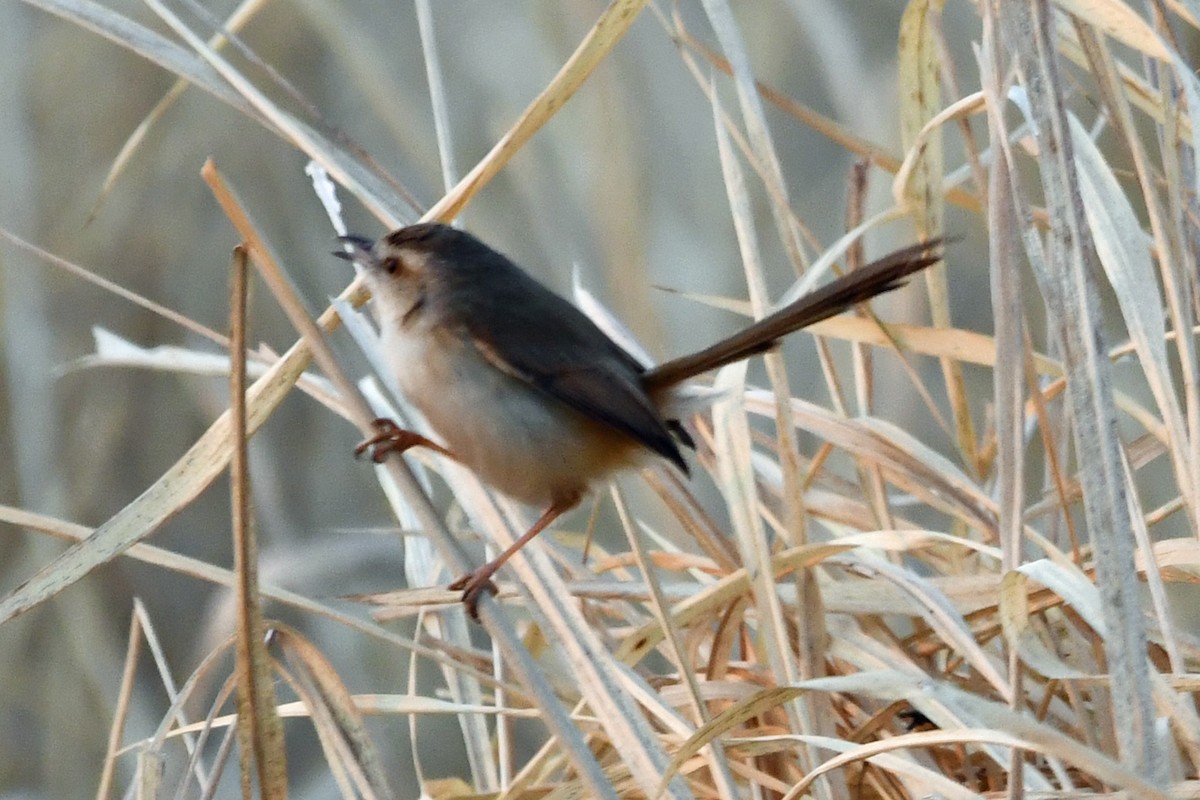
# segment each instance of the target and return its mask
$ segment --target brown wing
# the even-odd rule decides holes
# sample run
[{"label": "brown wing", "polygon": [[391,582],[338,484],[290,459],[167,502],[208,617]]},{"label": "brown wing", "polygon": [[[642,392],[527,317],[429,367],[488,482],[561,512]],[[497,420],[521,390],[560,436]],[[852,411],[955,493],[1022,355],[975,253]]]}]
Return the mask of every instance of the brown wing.
[{"label": "brown wing", "polygon": [[[458,292],[458,301],[448,305],[462,311],[457,323],[465,327],[476,349],[493,365],[592,419],[611,426],[687,471],[686,464],[666,422],[642,386],[643,367],[570,303],[548,290],[493,250],[486,263],[475,262],[474,269],[460,273],[461,285],[450,289]],[[472,291],[465,291],[468,281],[472,282]]]}]

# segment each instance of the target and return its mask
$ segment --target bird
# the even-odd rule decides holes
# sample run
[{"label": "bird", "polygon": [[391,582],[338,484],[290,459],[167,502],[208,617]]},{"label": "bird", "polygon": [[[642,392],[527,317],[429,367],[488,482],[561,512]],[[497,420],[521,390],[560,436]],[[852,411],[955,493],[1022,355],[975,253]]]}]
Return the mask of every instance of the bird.
[{"label": "bird", "polygon": [[415,446],[428,447],[465,465],[489,486],[522,503],[546,509],[532,526],[497,557],[451,583],[474,618],[482,592],[495,590],[491,579],[508,559],[559,517],[578,504],[590,488],[624,470],[661,457],[687,475],[689,469],[680,446],[693,446],[687,431],[673,414],[684,383],[698,375],[773,349],[782,337],[905,284],[907,277],[942,260],[943,239],[934,239],[904,247],[828,283],[710,346],[654,366],[645,365],[609,337],[586,314],[528,274],[507,257],[463,229],[440,223],[419,223],[397,229],[376,240],[354,235],[339,238],[344,248],[334,254],[358,265],[373,298],[384,362],[404,395],[423,415],[441,443],[382,418],[373,422],[375,434],[354,448],[377,462]]}]

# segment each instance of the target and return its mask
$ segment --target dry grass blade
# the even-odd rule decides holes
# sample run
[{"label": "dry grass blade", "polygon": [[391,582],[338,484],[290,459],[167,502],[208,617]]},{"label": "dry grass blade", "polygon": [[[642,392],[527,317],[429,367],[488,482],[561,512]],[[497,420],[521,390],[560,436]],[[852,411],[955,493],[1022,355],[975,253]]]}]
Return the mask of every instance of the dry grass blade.
[{"label": "dry grass blade", "polygon": [[805,693],[805,689],[789,687],[775,687],[760,691],[752,696],[738,701],[707,723],[698,728],[692,736],[676,750],[669,766],[663,777],[663,785],[675,775],[683,764],[719,736],[733,733],[749,720],[765,715],[767,711],[791,703]]},{"label": "dry grass blade", "polygon": [[[915,155],[917,167],[909,172],[905,187],[915,215],[919,232],[926,238],[939,237],[944,229],[942,194],[939,187],[944,175],[944,155],[940,135],[922,136],[927,122],[941,111],[941,88],[939,78],[939,59],[934,37],[934,27],[940,19],[941,2],[934,0],[922,0],[908,4],[901,22],[898,57],[900,76],[901,126],[906,152],[919,143],[919,151]],[[937,324],[948,324],[946,297],[934,297],[934,316]]]},{"label": "dry grass blade", "polygon": [[[908,492],[918,496],[932,507],[945,510],[963,523],[980,529],[993,537],[995,524],[995,503],[951,461],[926,444],[899,428],[877,419],[846,420],[819,406],[794,398],[791,404],[792,424],[811,432],[861,458],[878,464],[887,470],[889,479]],[[770,404],[763,392],[747,392],[746,403],[751,410],[761,414],[771,413]]]},{"label": "dry grass blade", "polygon": [[[757,315],[765,313],[768,302],[757,241],[743,175],[733,153],[721,119],[720,105],[714,101],[718,147],[733,220],[737,234],[752,305]],[[723,481],[729,491],[728,502],[731,508],[749,510],[757,505],[750,466],[749,433],[742,410],[735,404],[726,404],[724,413],[715,415],[714,433],[718,441],[717,454],[729,453],[729,458],[719,460]],[[742,516],[734,525],[744,562],[757,565],[761,569],[769,560],[769,549],[763,528],[757,517]],[[772,589],[758,595],[768,632],[766,642],[777,643],[783,642],[781,610]],[[770,659],[778,679],[785,682],[796,677],[799,668],[789,653],[775,652]],[[737,369],[730,370],[725,378],[718,378],[717,387],[735,398],[744,390],[745,364],[739,364]],[[780,359],[768,357],[768,367],[777,402],[787,395],[786,374]],[[798,471],[794,459],[786,459],[783,467],[785,490],[790,497],[798,494]],[[803,544],[798,515],[792,514],[785,526],[788,545]],[[794,448],[792,428],[784,424],[779,424],[780,449],[789,454]],[[723,4],[713,3],[708,10],[711,16],[716,5],[722,8],[721,20],[729,11]],[[761,145],[770,146],[767,138]],[[736,40],[726,46],[738,45]]]},{"label": "dry grass blade", "polygon": [[[675,627],[669,613],[659,582],[650,565],[650,555],[646,550],[639,534],[630,523],[626,507],[618,495],[614,492],[618,512],[651,594],[653,610],[667,647],[667,655],[671,658],[678,673],[682,675],[687,688],[690,710],[696,720],[702,724],[708,721],[708,709],[701,699],[701,690],[698,677],[686,659],[680,630]],[[715,741],[704,757],[720,796],[736,797],[736,785],[727,761],[723,745]]]},{"label": "dry grass blade", "polygon": [[930,582],[892,565],[874,560],[846,558],[834,559],[862,575],[891,581],[912,598],[921,610],[922,617],[941,644],[954,651],[968,663],[995,692],[1010,703],[1014,697],[1012,687],[993,662],[991,656],[974,638],[971,629],[952,603]]},{"label": "dry grass blade", "polygon": [[[367,694],[348,695],[356,713],[360,715],[452,715],[466,713],[481,715],[495,715],[500,713],[517,718],[537,719],[536,709],[506,709],[501,712],[493,706],[484,705],[472,706],[426,697]],[[237,714],[218,715],[214,713],[202,721],[179,725],[157,737],[129,743],[118,751],[119,756],[149,745],[158,746],[162,741],[219,728],[236,728]],[[303,700],[278,704],[277,708],[281,718],[311,718],[310,710]],[[189,700],[188,690],[194,687],[197,677],[208,671],[215,657],[222,657],[232,644],[231,640],[205,659],[204,665],[191,677],[179,701]],[[219,709],[235,689],[236,682],[228,682],[218,694],[214,709]],[[328,677],[336,682],[336,674]]]},{"label": "dry grass blade", "polygon": [[[145,140],[153,126],[164,117],[167,112],[182,95],[190,83],[181,77],[137,126],[127,139],[114,159],[97,194],[97,199],[88,217],[89,222],[96,216],[104,202],[115,186],[118,179],[132,159],[138,148]],[[216,49],[221,48],[227,41],[224,31],[235,33],[251,20],[266,4],[268,0],[242,0],[242,4],[230,14],[221,31],[210,38],[209,45]]]},{"label": "dry grass blade", "polygon": [[1168,62],[1175,52],[1168,48],[1161,37],[1145,19],[1125,3],[1112,0],[1056,0],[1056,5],[1116,40],[1152,58]]},{"label": "dry grass blade", "polygon": [[365,724],[353,698],[334,668],[320,651],[295,631],[286,627],[277,627],[273,637],[290,667],[296,685],[302,687],[301,695],[315,725],[330,762],[340,760],[359,779],[359,789],[365,796],[384,799],[394,797],[377,751],[366,730]]},{"label": "dry grass blade", "polygon": [[[1020,442],[1023,436],[1026,387],[1024,349],[1026,339],[1021,302],[1021,280],[1016,258],[1019,246],[1018,231],[1012,208],[1009,164],[1003,151],[997,156],[990,174],[991,196],[988,209],[992,232],[992,301],[996,323],[996,355],[994,389],[997,412],[996,437],[1000,442]],[[1007,569],[1018,565],[1024,514],[1024,449],[1020,447],[998,447],[998,527]],[[992,126],[995,131],[1002,134],[1002,128]]]},{"label": "dry grass blade", "polygon": [[1054,41],[1052,11],[1047,3],[1034,3],[1032,9],[1009,3],[999,13],[1008,44],[1018,55],[1018,69],[1024,80],[1042,149],[1047,153],[1040,175],[1049,213],[1054,222],[1048,250],[1050,271],[1043,290],[1059,312],[1057,336],[1066,356],[1069,400],[1075,420],[1075,442],[1080,457],[1084,507],[1094,545],[1108,631],[1105,648],[1114,679],[1112,688],[1122,752],[1145,777],[1160,782],[1166,767],[1157,739],[1152,735],[1153,715],[1146,651],[1146,633],[1138,606],[1140,592],[1129,566],[1133,561],[1127,488],[1116,436],[1111,370],[1095,332],[1102,328],[1092,269],[1093,247],[1078,197],[1078,180]]},{"label": "dry grass blade", "polygon": [[[793,264],[798,268],[805,263],[780,163],[757,89],[746,44],[728,3],[723,0],[704,0],[703,4],[709,20],[730,64],[753,161],[760,165],[759,173],[767,185],[767,192],[774,200],[771,209],[780,241]],[[743,265],[753,272],[761,269],[760,265],[748,264]],[[750,280],[761,279],[761,271]]]},{"label": "dry grass blade", "polygon": [[[231,357],[197,349],[160,345],[150,348],[142,347],[102,328],[94,327],[92,333],[95,345],[95,352],[80,357],[63,369],[63,375],[75,370],[108,367],[128,367],[187,375],[225,378],[229,373]],[[311,372],[307,372],[297,380],[297,388],[315,400],[339,418],[349,418],[350,413],[328,380]],[[247,373],[251,377],[258,380],[279,357],[265,348],[252,354],[248,353]]]},{"label": "dry grass blade", "polygon": [[429,210],[424,219],[446,220],[455,218],[477,192],[494,178],[513,156],[520,152],[535,133],[560,111],[592,72],[620,41],[641,12],[647,0],[615,0],[606,9],[571,56],[551,81],[526,109],[518,120],[493,147],[491,151],[473,167],[463,179]]},{"label": "dry grass blade", "polygon": [[1021,571],[1013,571],[1004,575],[999,604],[999,615],[1004,636],[1011,652],[1019,657],[1020,661],[1041,676],[1065,680],[1086,678],[1086,674],[1067,663],[1051,650],[1042,640],[1031,618],[1028,588],[1028,577]]},{"label": "dry grass blade", "polygon": [[[521,589],[532,597],[547,635],[555,641],[558,654],[569,666],[579,694],[591,708],[612,741],[619,743],[618,755],[629,770],[635,782],[648,792],[656,785],[668,760],[664,745],[639,709],[626,682],[633,680],[641,683],[641,677],[625,674],[576,605],[572,602],[563,581],[540,551],[527,549],[512,560],[511,565],[521,579]],[[513,538],[512,527],[489,528],[497,543],[506,546]],[[688,793],[683,781],[673,781],[668,788],[671,797],[687,797]]]},{"label": "dry grass blade", "polygon": [[[906,160],[886,148],[866,140],[835,120],[785,95],[763,82],[755,81],[755,89],[767,102],[826,137],[850,154],[860,157],[873,166],[894,174],[902,169]],[[658,15],[664,27],[672,31],[679,41],[690,50],[697,52],[715,69],[727,75],[732,75],[732,68],[728,62],[696,39],[677,17],[675,26],[671,27],[663,15]],[[945,197],[947,201],[963,208],[975,210],[980,207],[980,198],[956,186],[946,186]]]},{"label": "dry grass blade", "polygon": [[286,112],[258,89],[240,72],[198,36],[178,17],[157,0],[146,0],[146,4],[153,10],[230,85],[234,87],[238,95],[288,141],[315,161],[346,186],[381,219],[394,226],[400,223],[399,209],[406,206],[401,197],[386,182],[366,168],[342,147],[334,145],[314,129]]},{"label": "dry grass blade", "polygon": [[[477,673],[438,650],[425,646],[328,605],[268,583],[259,586],[263,596],[299,611],[338,623],[346,628],[412,652],[424,659],[447,665],[480,679],[490,681],[492,677],[482,673]],[[135,544],[125,552],[124,556],[192,578],[231,590],[236,588],[236,577],[232,571],[147,544]],[[40,531],[56,538],[72,542],[81,542],[91,535],[92,529],[6,506],[0,504],[0,520],[19,527]],[[504,690],[521,702],[529,701],[516,686],[506,685]]]},{"label": "dry grass blade", "polygon": [[[924,1],[908,4],[902,19],[899,44],[901,127],[905,145],[916,165],[906,176],[904,186],[921,238],[940,237],[944,232],[945,202],[941,186],[945,172],[945,156],[940,125],[931,133],[926,131],[926,124],[941,112],[940,58],[935,39],[936,28],[940,23],[941,2]],[[972,470],[979,470],[976,436],[961,365],[956,361],[944,359],[941,364],[955,426],[956,442],[964,460]],[[924,273],[930,300],[930,314],[935,327],[950,328],[952,324],[945,264],[934,266]]]},{"label": "dry grass blade", "polygon": [[430,0],[417,0],[414,5],[416,9],[432,109],[441,165],[444,191],[449,191],[458,179],[458,169],[452,144],[444,75],[438,54],[436,33],[433,28],[433,21]]},{"label": "dry grass blade", "polygon": [[964,729],[951,732],[936,731],[902,734],[881,741],[864,744],[849,743],[842,740],[828,740],[811,742],[842,754],[830,759],[792,788],[783,800],[794,800],[802,796],[810,782],[829,770],[844,769],[854,761],[866,760],[890,772],[907,776],[918,786],[938,797],[959,798],[983,798],[980,794],[969,789],[960,782],[949,779],[940,773],[893,752],[900,749],[929,750],[942,746],[959,747],[965,744],[991,743],[1013,748],[1016,753],[1027,743],[1018,737],[990,729]]},{"label": "dry grass blade", "polygon": [[[689,628],[703,620],[712,618],[754,590],[750,569],[742,568],[728,574],[715,583],[699,591],[693,590],[671,609],[674,624],[682,628]],[[773,557],[770,572],[771,576],[781,576],[793,570],[812,566],[853,547],[853,544],[823,543],[806,545],[786,550]],[[629,632],[617,650],[617,657],[625,663],[634,664],[641,661],[657,648],[664,634],[660,626],[653,622],[649,622]]]},{"label": "dry grass blade", "polygon": [[118,44],[159,65],[167,71],[208,92],[250,118],[262,121],[253,108],[234,92],[221,80],[220,76],[200,59],[180,46],[130,19],[91,0],[23,0],[29,5],[72,22]]},{"label": "dry grass blade", "polygon": [[[208,780],[197,780],[197,787],[202,792],[199,796],[207,800],[215,796],[221,777],[229,763],[237,740],[236,715],[232,715],[227,724],[227,729],[211,762],[211,775]],[[218,711],[225,706],[236,691],[237,674],[229,674],[215,693],[207,715],[201,724],[183,727],[179,732],[187,736],[193,728],[198,729],[198,743],[203,746],[211,734],[218,730]],[[231,639],[209,654],[189,679],[189,683],[196,683],[199,677],[206,674],[221,654],[235,646]],[[150,745],[159,749],[171,736],[161,729]],[[199,767],[202,747],[194,752],[190,766],[193,770]],[[175,796],[182,796],[188,784],[182,780]]]},{"label": "dry grass blade", "polygon": [[[1129,103],[1159,125],[1177,128],[1179,137],[1186,140],[1192,136],[1193,125],[1190,111],[1163,103],[1160,93],[1146,76],[1137,74],[1129,65],[1122,63],[1116,69],[1122,89]],[[1067,33],[1071,30],[1060,25],[1058,43],[1062,56],[1077,64],[1089,66],[1087,56],[1078,41]],[[1177,64],[1183,64],[1176,52],[1175,59]]]},{"label": "dry grass blade", "polygon": [[[1171,440],[1179,442],[1188,441],[1187,431],[1174,387],[1163,334],[1167,326],[1146,236],[1129,201],[1096,145],[1073,114],[1069,120],[1079,179],[1080,196],[1088,219],[1100,264],[1114,290],[1148,387],[1152,393]],[[1170,449],[1177,482],[1181,487],[1190,486],[1193,469],[1187,447]],[[1190,516],[1197,518],[1190,490],[1185,496]]]},{"label": "dry grass blade", "polygon": [[126,723],[130,697],[133,691],[138,658],[140,654],[142,639],[140,621],[137,615],[131,615],[125,662],[122,674],[122,679],[103,766],[96,794],[96,800],[107,800],[111,793],[118,752]]},{"label": "dry grass blade", "polygon": [[139,601],[134,602],[134,614],[137,619],[148,649],[153,658],[158,673],[157,677],[171,704],[162,718],[154,735],[145,748],[138,750],[139,755],[152,749],[159,756],[163,744],[172,728],[179,729],[184,746],[190,757],[189,769],[200,785],[205,785],[210,779],[199,759],[201,743],[189,730],[188,716],[184,705],[192,695],[200,677],[206,675],[217,659],[227,648],[227,644],[219,646],[178,689],[168,666],[161,641],[143,604]]},{"label": "dry grass blade", "polygon": [[[1127,790],[1132,796],[1149,800],[1168,800],[1170,795],[1142,777],[1124,762],[1082,745],[1076,740],[1051,727],[1024,714],[1014,712],[1002,705],[984,700],[980,697],[943,684],[933,684],[925,687],[932,702],[943,705],[989,729],[1004,731],[1029,742],[1029,748],[1072,764],[1110,785]],[[1028,786],[1035,788],[1046,783],[1034,777],[1037,773],[1025,766],[1023,774]]]},{"label": "dry grass blade", "polygon": [[[140,496],[100,527],[88,538],[57,558],[15,590],[0,603],[0,623],[18,615],[62,590],[148,535],[202,492],[228,464],[232,449],[231,414],[227,411],[218,418],[207,431],[174,466],[161,476]],[[308,365],[311,354],[303,340],[295,344],[247,392],[248,433],[258,429],[295,383]],[[337,323],[337,316],[328,309],[316,323],[329,329]],[[358,288],[353,285],[346,290],[347,295]]]},{"label": "dry grass blade", "polygon": [[[1200,160],[1193,146],[1178,154],[1173,148],[1163,148],[1164,168],[1167,174],[1168,208],[1160,210],[1145,163],[1139,161],[1139,176],[1150,212],[1158,211],[1150,221],[1160,253],[1170,255],[1160,272],[1170,317],[1175,331],[1195,330],[1196,313],[1190,300],[1200,288],[1197,279],[1197,254],[1185,245],[1190,238],[1179,228],[1190,215],[1183,210],[1194,192],[1195,170]],[[1192,470],[1190,479],[1180,491],[1193,506],[1191,523],[1194,528],[1200,527],[1200,361],[1195,338],[1184,335],[1175,339],[1181,369],[1190,438],[1189,454]],[[1200,85],[1193,71],[1173,52],[1174,77],[1185,93],[1191,131],[1200,131]],[[1175,123],[1179,117],[1168,117],[1165,137],[1172,142],[1181,138]],[[1142,154],[1142,147],[1130,145],[1136,158]],[[1128,114],[1128,107],[1122,103],[1121,108]],[[1164,95],[1170,90],[1164,85]],[[1192,170],[1189,178],[1187,164]]]},{"label": "dry grass blade", "polygon": [[258,578],[259,551],[254,522],[251,514],[246,415],[246,310],[248,290],[248,255],[245,246],[237,246],[233,254],[230,296],[230,335],[231,353],[230,390],[234,440],[231,467],[231,497],[235,571],[238,579],[238,607],[236,628],[238,731],[241,759],[241,779],[244,797],[251,794],[251,776],[257,773],[261,797],[279,800],[287,797],[287,768],[282,723],[276,709],[273,669],[267,652]]},{"label": "dry grass blade", "polygon": [[345,406],[364,434],[370,434],[372,415],[366,403],[342,370],[319,329],[293,289],[263,238],[213,162],[209,159],[200,172],[228,217],[246,243],[247,250],[276,299],[287,315],[316,361],[340,395],[341,404]]},{"label": "dry grass blade", "polygon": [[151,300],[68,260],[59,257],[21,238],[0,227],[0,236],[14,245],[35,255],[42,260],[100,288],[179,325],[180,326],[222,346],[227,346],[229,340],[225,336],[172,309]]},{"label": "dry grass blade", "polygon": [[[823,674],[822,644],[826,637],[822,600],[814,578],[804,570],[795,572],[793,579],[804,606],[812,611],[798,632],[797,655],[786,633],[785,615],[769,569],[771,545],[757,516],[741,513],[758,505],[750,466],[749,431],[743,409],[728,403],[723,413],[716,414],[714,427],[718,454],[729,452],[731,457],[717,459],[730,506],[738,510],[734,525],[742,557],[762,579],[752,584],[768,662],[777,682],[786,683]],[[743,117],[766,180],[775,184],[771,193],[780,198],[781,205],[772,205],[777,227],[794,264],[800,264],[799,244],[793,234],[779,164],[753,84],[747,56],[726,3],[712,2],[705,5],[734,67]],[[744,178],[722,121],[724,116],[714,91],[713,102],[718,151],[752,306],[757,316],[766,313],[768,300],[756,233]],[[776,428],[783,495],[798,500],[802,495],[799,462],[794,430],[787,422],[786,405],[791,390],[782,357],[775,352],[764,357],[776,402]],[[787,709],[796,727],[805,733],[831,733],[829,708],[825,698],[800,698]],[[787,502],[783,508],[784,541],[792,546],[806,543],[803,510],[798,502]],[[744,364],[729,371],[727,384],[719,377],[716,385],[735,397],[741,394],[745,373]],[[823,798],[845,793],[846,787],[838,775],[817,790]],[[814,753],[802,751],[799,765],[806,771],[819,761]]]},{"label": "dry grass blade", "polygon": [[[152,533],[164,522],[197,497],[226,467],[230,459],[232,443],[231,417],[228,411],[221,415],[181,458],[138,497],[93,532],[91,536],[73,547],[40,570],[0,602],[0,623],[13,618],[62,591],[102,564],[111,560]],[[252,385],[247,395],[248,432],[257,430],[286,395],[307,366],[309,354],[302,342],[294,346],[261,378]],[[323,324],[332,325],[335,317],[330,313],[323,316]]]},{"label": "dry grass blade", "polygon": [[[1023,441],[1026,387],[1024,354],[1026,338],[1021,301],[1021,280],[1017,258],[1020,245],[1018,225],[1012,199],[1011,166],[1006,148],[996,148],[988,179],[990,194],[988,206],[989,227],[992,232],[990,252],[992,258],[991,285],[993,316],[996,321],[997,361],[995,366],[994,397],[996,408],[996,438],[998,442],[1019,442]],[[1017,447],[997,447],[996,459],[998,506],[997,524],[1003,555],[1003,567],[1008,574],[1020,563],[1024,514],[1025,448]],[[1007,677],[1011,686],[1010,705],[1019,709],[1024,686],[1023,661],[1030,661],[1029,651],[1042,652],[1033,636],[1026,637],[1024,648],[1019,647],[1006,629],[1006,640],[1009,644]],[[1004,138],[1003,125],[995,113],[987,116],[991,138]],[[991,102],[988,109],[994,109],[1002,88],[989,82],[983,92]],[[987,78],[997,79],[998,64],[982,62],[980,72]],[[1021,750],[1013,749],[1008,770],[1015,774],[1020,768]],[[986,48],[979,60],[996,56],[994,51]],[[1004,600],[1002,596],[1000,615],[1004,618]],[[989,35],[988,46],[994,43]]]}]

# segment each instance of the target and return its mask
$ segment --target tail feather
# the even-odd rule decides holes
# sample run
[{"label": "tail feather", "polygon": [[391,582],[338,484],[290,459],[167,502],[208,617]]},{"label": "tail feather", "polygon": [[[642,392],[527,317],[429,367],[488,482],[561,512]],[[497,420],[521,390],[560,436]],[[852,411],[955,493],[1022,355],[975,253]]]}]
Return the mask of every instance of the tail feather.
[{"label": "tail feather", "polygon": [[664,389],[706,372],[771,349],[783,336],[833,316],[852,306],[905,285],[907,277],[942,260],[943,239],[934,239],[897,250],[808,294],[732,336],[706,349],[656,366],[643,374],[643,384],[647,390]]}]

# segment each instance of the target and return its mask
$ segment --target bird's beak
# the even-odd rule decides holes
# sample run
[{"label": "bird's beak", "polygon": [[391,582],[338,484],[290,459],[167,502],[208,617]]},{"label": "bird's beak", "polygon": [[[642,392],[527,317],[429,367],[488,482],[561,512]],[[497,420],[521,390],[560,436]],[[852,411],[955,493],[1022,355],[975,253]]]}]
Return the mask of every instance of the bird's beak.
[{"label": "bird's beak", "polygon": [[342,250],[333,251],[332,255],[341,259],[353,262],[364,267],[370,265],[374,260],[373,252],[374,240],[358,235],[347,235],[338,237],[338,241],[344,245]]}]

